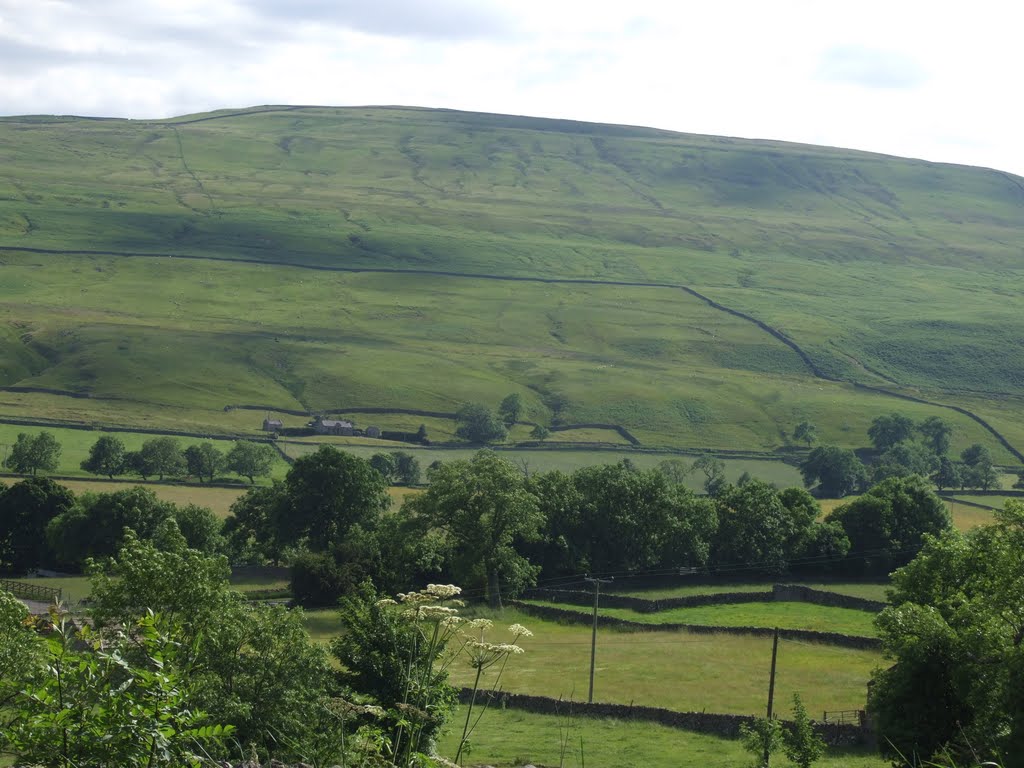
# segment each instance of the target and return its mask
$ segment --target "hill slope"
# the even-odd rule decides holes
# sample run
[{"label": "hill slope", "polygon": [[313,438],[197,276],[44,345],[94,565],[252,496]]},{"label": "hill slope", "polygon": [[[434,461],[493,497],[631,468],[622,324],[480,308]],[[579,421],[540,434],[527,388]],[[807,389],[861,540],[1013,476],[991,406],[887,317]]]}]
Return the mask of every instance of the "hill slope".
[{"label": "hill slope", "polygon": [[468,400],[495,401],[511,390],[522,393],[532,419],[624,424],[647,444],[755,448],[778,448],[797,420],[814,419],[826,440],[863,445],[866,425],[876,414],[899,408],[918,418],[936,412],[958,423],[958,442],[986,440],[1007,460],[1012,455],[989,430],[962,413],[894,399],[855,383],[967,409],[992,425],[1011,445],[1024,446],[1024,279],[1024,180],[1004,173],[816,147],[677,134],[649,129],[418,109],[279,107],[149,122],[36,117],[0,119],[0,385],[90,393],[89,401],[20,392],[0,393],[0,414],[46,414],[69,419],[237,428],[241,420],[222,411],[230,403],[303,410],[379,406],[451,411]]}]

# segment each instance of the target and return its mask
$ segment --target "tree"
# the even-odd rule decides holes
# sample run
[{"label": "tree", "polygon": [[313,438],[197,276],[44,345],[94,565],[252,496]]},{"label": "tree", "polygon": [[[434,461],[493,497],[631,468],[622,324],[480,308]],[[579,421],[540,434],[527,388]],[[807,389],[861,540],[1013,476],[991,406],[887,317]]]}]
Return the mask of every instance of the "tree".
[{"label": "tree", "polygon": [[223,523],[209,508],[193,504],[188,504],[182,507],[175,507],[172,511],[173,518],[186,542],[188,547],[195,549],[209,555],[220,553],[224,548],[225,543],[222,534]]},{"label": "tree", "polygon": [[333,556],[325,553],[305,552],[300,555],[292,562],[290,570],[290,588],[293,599],[301,606],[332,606],[337,604],[339,598],[353,586]]},{"label": "tree", "polygon": [[951,530],[929,540],[916,559],[893,574],[891,604],[880,614],[877,623],[885,651],[897,663],[875,673],[869,696],[869,708],[877,724],[880,744],[886,752],[928,759],[940,751],[952,761],[1000,761],[1007,768],[1024,767],[1024,530],[1024,504],[1011,500],[996,515],[996,522],[961,534]]},{"label": "tree", "polygon": [[951,518],[945,505],[924,479],[918,476],[890,478],[875,486],[859,498],[834,510],[826,519],[840,523],[850,540],[850,556],[858,558],[853,565],[861,570],[882,575],[910,561],[923,545],[927,536],[936,536],[951,527]]},{"label": "tree", "polygon": [[754,480],[741,487],[729,487],[716,500],[718,523],[712,551],[712,563],[717,566],[753,565],[773,573],[783,573],[789,560],[800,555],[819,511],[818,505],[806,492],[799,489],[788,489],[785,504],[781,493],[772,486],[761,481]]},{"label": "tree", "polygon": [[390,484],[395,478],[397,470],[397,463],[393,454],[387,453],[375,453],[370,459],[370,465]]},{"label": "tree", "polygon": [[267,563],[280,564],[286,542],[281,538],[278,525],[288,517],[289,502],[284,484],[275,480],[270,487],[252,487],[232,503],[222,531],[226,542],[225,547],[232,564],[245,564],[262,565]]},{"label": "tree", "polygon": [[425,424],[421,424],[418,429],[415,438],[417,443],[429,446],[430,442]]},{"label": "tree", "polygon": [[457,422],[456,435],[472,443],[486,443],[503,441],[507,436],[507,429],[503,421],[489,409],[482,405],[476,404],[468,404],[459,409],[456,415]]},{"label": "tree", "polygon": [[538,424],[533,427],[530,434],[533,439],[539,441],[545,441],[550,435],[550,430],[543,425]]},{"label": "tree", "polygon": [[792,710],[793,716],[792,726],[782,731],[783,750],[787,757],[791,761],[799,768],[809,768],[825,753],[826,745],[823,739],[815,732],[811,721],[798,693],[794,693]]},{"label": "tree", "polygon": [[506,396],[502,401],[499,407],[499,413],[506,427],[510,428],[518,421],[522,411],[522,402],[519,393],[513,393]]},{"label": "tree", "polygon": [[489,450],[481,450],[469,461],[453,461],[445,463],[431,477],[431,483],[426,492],[407,501],[412,511],[426,519],[431,527],[441,531],[451,544],[453,571],[464,584],[485,579],[488,597],[492,607],[501,607],[501,585],[504,580],[513,591],[534,582],[538,570],[517,549],[517,542],[538,538],[542,521],[536,497],[526,489],[523,474],[511,463]]},{"label": "tree", "polygon": [[798,441],[805,442],[809,448],[817,439],[816,425],[808,421],[803,421],[794,428],[793,438]]},{"label": "tree", "polygon": [[914,431],[914,423],[910,418],[898,413],[879,416],[874,419],[868,431],[868,435],[877,450],[883,451],[898,443],[911,438]]},{"label": "tree", "polygon": [[836,446],[820,446],[813,449],[805,461],[799,466],[806,487],[810,488],[817,483],[819,495],[826,498],[840,498],[861,489],[867,482],[867,470],[854,453]]},{"label": "tree", "polygon": [[367,530],[375,526],[380,515],[390,504],[387,481],[363,458],[323,445],[317,452],[298,458],[289,470],[284,483],[284,504],[273,511],[286,515],[274,521],[277,539],[286,544],[307,539],[309,547],[315,551],[324,551],[344,539],[352,527],[358,525]]},{"label": "tree", "polygon": [[988,449],[980,444],[972,444],[960,454],[964,465],[961,471],[961,480],[964,486],[988,490],[999,485],[1000,477],[994,466],[991,455]]},{"label": "tree", "polygon": [[938,456],[942,457],[948,452],[953,431],[953,426],[937,416],[931,416],[917,426],[917,430],[928,447]]},{"label": "tree", "polygon": [[191,444],[184,452],[184,456],[188,474],[198,478],[202,482],[204,477],[212,482],[217,473],[222,469],[225,463],[225,458],[223,453],[210,443]]},{"label": "tree", "polygon": [[140,451],[129,451],[125,453],[122,472],[139,475],[145,481],[155,473],[148,460]]},{"label": "tree", "polygon": [[89,457],[80,464],[81,468],[93,474],[105,475],[112,479],[124,470],[125,447],[123,442],[116,437],[104,435],[97,439],[90,449]]},{"label": "tree", "polygon": [[418,459],[410,453],[398,451],[391,454],[395,464],[395,478],[400,485],[410,486],[418,484],[420,481],[421,471]]},{"label": "tree", "polygon": [[963,486],[962,469],[962,465],[943,456],[940,461],[939,469],[932,475],[932,479],[939,491],[949,488],[959,488]]},{"label": "tree", "polygon": [[687,477],[693,468],[684,461],[676,458],[662,460],[657,466],[657,470],[665,479],[669,484],[674,486],[683,485]]},{"label": "tree", "polygon": [[130,625],[150,608],[178,624],[175,639],[199,675],[193,679],[188,704],[236,727],[237,743],[255,745],[261,752],[270,751],[290,763],[311,753],[330,729],[326,709],[333,677],[323,650],[308,641],[301,610],[289,611],[283,607],[253,604],[230,590],[228,561],[190,549],[171,521],[166,521],[154,541],[143,541],[129,533],[116,557],[106,564],[92,563],[88,569],[92,580],[92,620],[101,631]]},{"label": "tree", "polygon": [[144,442],[140,451],[141,459],[150,474],[156,474],[162,481],[165,475],[174,476],[182,474],[185,468],[185,460],[175,438],[167,437],[157,437]]},{"label": "tree", "polygon": [[255,484],[255,476],[263,477],[270,474],[276,459],[275,449],[269,444],[241,440],[235,442],[225,458],[225,468],[249,479],[251,484]]},{"label": "tree", "polygon": [[8,488],[0,487],[0,572],[4,571],[17,574],[48,564],[52,557],[46,534],[46,529],[51,520],[73,508],[75,499],[71,491],[47,478],[29,477]]},{"label": "tree", "polygon": [[713,496],[724,489],[726,484],[725,475],[725,466],[724,462],[711,455],[706,453],[701,455],[694,461],[691,470],[701,470],[705,474],[704,488],[707,493]]},{"label": "tree", "polygon": [[927,477],[940,468],[940,459],[927,446],[911,441],[903,441],[890,447],[878,458],[873,467],[873,473],[876,483],[889,477],[904,476],[915,474],[923,477]]},{"label": "tree", "polygon": [[108,493],[84,493],[79,497],[75,506],[62,512],[47,525],[47,540],[59,561],[70,566],[78,566],[89,557],[102,558],[114,555],[120,547],[125,535],[125,528],[130,529],[141,538],[148,539],[153,537],[161,523],[174,515],[174,504],[160,500],[149,488],[135,487]]},{"label": "tree", "polygon": [[39,470],[54,472],[57,468],[61,451],[60,445],[51,433],[43,431],[33,436],[23,433],[19,433],[10,453],[3,465],[20,474],[28,474],[35,476]]},{"label": "tree", "polygon": [[740,738],[743,746],[754,758],[756,768],[769,768],[771,754],[777,751],[782,744],[783,727],[779,720],[758,717],[751,723],[743,723],[740,727]]}]

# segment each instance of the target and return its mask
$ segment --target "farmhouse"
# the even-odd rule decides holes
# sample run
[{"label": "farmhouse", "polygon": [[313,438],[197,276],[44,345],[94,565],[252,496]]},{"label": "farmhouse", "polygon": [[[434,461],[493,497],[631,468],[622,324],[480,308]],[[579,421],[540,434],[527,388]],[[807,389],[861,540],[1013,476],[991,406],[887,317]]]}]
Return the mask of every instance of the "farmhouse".
[{"label": "farmhouse", "polygon": [[334,420],[317,417],[313,424],[313,429],[319,434],[329,435],[352,436],[354,433],[354,424],[346,420]]},{"label": "farmhouse", "polygon": [[268,432],[280,432],[283,428],[283,422],[278,419],[272,419],[268,417],[264,419],[262,430]]}]

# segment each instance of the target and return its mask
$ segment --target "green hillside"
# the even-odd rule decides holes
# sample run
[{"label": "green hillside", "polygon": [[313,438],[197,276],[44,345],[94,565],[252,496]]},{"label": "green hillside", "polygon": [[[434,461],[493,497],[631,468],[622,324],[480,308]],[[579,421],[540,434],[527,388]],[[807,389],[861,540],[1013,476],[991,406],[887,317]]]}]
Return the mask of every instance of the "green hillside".
[{"label": "green hillside", "polygon": [[1019,451],[1024,448],[1024,180],[1001,172],[799,145],[688,135],[640,128],[408,108],[275,107],[156,121],[32,117],[0,118],[0,385],[0,416],[226,432],[254,430],[262,416],[223,408],[243,404],[298,411],[374,407],[453,411],[468,400],[491,403],[519,391],[531,421],[622,424],[645,445],[771,450],[787,445],[794,423],[813,420],[823,441],[862,446],[870,419],[896,409],[918,419],[939,414],[956,425],[954,447],[985,441],[1003,462],[1017,459],[983,420]]}]

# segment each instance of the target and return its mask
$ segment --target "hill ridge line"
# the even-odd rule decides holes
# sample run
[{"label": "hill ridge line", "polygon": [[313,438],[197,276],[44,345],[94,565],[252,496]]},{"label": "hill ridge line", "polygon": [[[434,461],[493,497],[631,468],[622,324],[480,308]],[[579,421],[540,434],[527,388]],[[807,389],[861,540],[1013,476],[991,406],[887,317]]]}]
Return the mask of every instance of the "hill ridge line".
[{"label": "hill ridge line", "polygon": [[0,245],[0,252],[10,251],[56,255],[89,255],[134,258],[176,258],[200,261],[233,262],[274,267],[294,268],[328,272],[417,275],[517,282],[645,288],[657,288],[683,291],[716,309],[751,323],[792,349],[801,359],[815,378],[835,383],[847,384],[855,388],[922,404],[949,409],[969,417],[993,435],[1011,454],[1024,464],[1024,455],[987,421],[963,407],[929,400],[909,394],[893,392],[882,388],[834,377],[826,374],[800,346],[781,331],[750,315],[722,304],[688,286],[672,283],[606,280],[585,278],[500,275],[442,270],[432,270],[377,267],[348,267],[307,264],[248,258],[234,258],[185,254],[153,253],[118,251],[100,251],[80,249],[48,249]]}]

